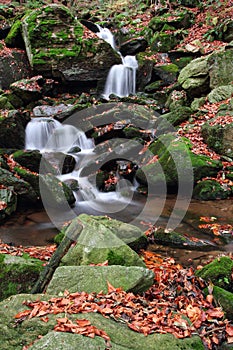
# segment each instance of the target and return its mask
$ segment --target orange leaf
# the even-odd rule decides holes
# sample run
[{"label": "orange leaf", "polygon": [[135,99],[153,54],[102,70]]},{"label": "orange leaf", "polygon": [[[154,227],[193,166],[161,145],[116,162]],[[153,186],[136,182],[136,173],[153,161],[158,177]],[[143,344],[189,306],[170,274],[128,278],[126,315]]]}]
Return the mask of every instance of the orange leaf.
[{"label": "orange leaf", "polygon": [[31,314],[31,310],[27,309],[27,310],[22,311],[18,313],[13,317],[15,318],[19,319],[17,318],[23,318],[30,315]]},{"label": "orange leaf", "polygon": [[76,321],[78,325],[78,326],[83,327],[85,327],[91,325],[90,321],[86,319],[77,319]]},{"label": "orange leaf", "polygon": [[231,337],[233,337],[233,326],[228,324],[226,326],[226,333]]}]

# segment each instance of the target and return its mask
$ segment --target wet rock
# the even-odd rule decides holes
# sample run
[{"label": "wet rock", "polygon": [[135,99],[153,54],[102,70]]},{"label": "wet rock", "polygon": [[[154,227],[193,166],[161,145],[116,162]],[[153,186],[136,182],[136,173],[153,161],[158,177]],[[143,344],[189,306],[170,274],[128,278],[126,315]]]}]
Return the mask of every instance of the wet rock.
[{"label": "wet rock", "polygon": [[62,80],[64,84],[68,84],[83,92],[86,88],[87,92],[92,87],[96,87],[98,81],[105,80],[109,70],[112,65],[121,62],[119,55],[104,41],[93,34],[90,30],[88,35],[84,35],[84,26],[77,20],[76,20],[68,8],[64,6],[56,4],[51,4],[32,11],[24,16],[22,20],[22,32],[29,61],[34,71],[46,77]]},{"label": "wet rock", "polygon": [[10,111],[6,114],[1,114],[0,123],[0,147],[2,148],[24,149],[25,137],[25,128],[27,124],[30,120],[30,116],[25,113],[21,113],[15,110],[11,111]]},{"label": "wet rock", "polygon": [[65,266],[57,268],[47,288],[46,292],[52,295],[62,293],[68,289],[70,293],[83,291],[89,293],[95,292],[98,293],[100,292],[107,293],[108,289],[107,281],[116,288],[121,288],[126,291],[135,293],[135,294],[144,292],[152,286],[154,281],[154,274],[151,270],[141,267],[127,267],[118,265],[116,266]]},{"label": "wet rock", "polygon": [[39,173],[40,165],[41,160],[42,156],[40,152],[41,151],[36,150],[28,151],[22,150],[20,150],[12,154],[12,158],[18,163],[22,166],[28,169],[33,172]]},{"label": "wet rock", "polygon": [[167,232],[161,229],[158,230],[153,233],[153,241],[157,243],[158,244],[167,245],[171,247],[175,247],[189,249],[199,249],[212,247],[213,249],[214,244],[207,240],[195,239],[190,238],[180,233],[175,231]]},{"label": "wet rock", "polygon": [[[21,79],[30,77],[31,75],[31,71],[29,63],[27,57],[26,53],[22,50],[12,49],[11,54],[7,55],[0,55],[0,88],[4,89],[8,89],[12,83],[16,81]],[[3,52],[4,51],[5,47],[2,47]],[[1,50],[1,45],[0,47],[0,52]]]},{"label": "wet rock", "polygon": [[49,207],[54,208],[60,208],[68,203],[70,205],[74,204],[75,200],[75,198],[71,189],[64,183],[59,180],[54,176],[50,174],[45,174],[47,175],[40,175],[40,193],[42,193],[43,202]]},{"label": "wet rock", "polygon": [[121,45],[119,50],[123,56],[130,55],[131,55],[135,56],[137,53],[145,51],[148,45],[147,41],[143,38],[135,38],[137,39],[132,39],[126,42],[125,42]]}]

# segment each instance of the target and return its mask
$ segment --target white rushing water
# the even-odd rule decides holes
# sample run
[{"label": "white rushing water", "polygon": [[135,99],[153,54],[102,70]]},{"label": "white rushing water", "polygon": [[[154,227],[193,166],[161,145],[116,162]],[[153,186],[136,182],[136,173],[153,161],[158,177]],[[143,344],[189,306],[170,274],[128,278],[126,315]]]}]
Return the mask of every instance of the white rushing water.
[{"label": "white rushing water", "polygon": [[121,54],[117,49],[113,35],[109,29],[98,26],[99,30],[97,33],[98,36],[110,44],[114,50],[118,53],[122,60],[122,64],[118,64],[111,67],[107,77],[104,90],[102,96],[107,100],[109,100],[109,95],[113,94],[119,97],[126,97],[131,94],[135,94],[136,90],[136,71],[138,67],[138,63],[135,56],[128,55],[124,57]]},{"label": "white rushing water", "polygon": [[62,124],[58,121],[52,118],[44,117],[38,117],[34,118],[27,124],[25,138],[25,149],[30,150],[36,149],[42,152],[56,151],[67,152],[73,147],[77,146],[84,150],[85,149],[92,149],[94,145],[92,140],[87,138],[84,132],[82,132],[75,127],[71,125]]},{"label": "white rushing water", "polygon": [[[57,169],[58,173],[57,177],[62,181],[74,180],[78,181],[78,191],[74,193],[76,200],[76,204],[79,210],[82,209],[82,212],[87,212],[92,213],[96,211],[102,214],[117,212],[127,206],[132,197],[134,189],[131,183],[123,179],[120,179],[115,192],[100,192],[96,185],[96,177],[87,175],[81,176],[82,169],[92,162],[95,163],[98,156],[94,151],[94,143],[92,139],[86,137],[84,132],[71,125],[61,123],[52,118],[44,117],[36,117],[31,120],[26,127],[25,146],[25,150],[40,150],[46,160],[52,164],[56,156],[56,152],[61,152],[65,154],[70,154],[76,159],[76,165],[74,170],[70,173],[62,175],[60,169]],[[82,151],[75,153],[68,151],[78,146]],[[129,198],[121,194],[127,192],[129,193]]]}]

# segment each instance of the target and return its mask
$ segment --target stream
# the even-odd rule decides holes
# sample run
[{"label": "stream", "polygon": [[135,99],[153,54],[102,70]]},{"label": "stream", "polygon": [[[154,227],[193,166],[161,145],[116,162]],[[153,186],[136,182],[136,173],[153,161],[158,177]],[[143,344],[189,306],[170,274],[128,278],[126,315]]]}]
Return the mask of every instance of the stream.
[{"label": "stream", "polygon": [[[50,219],[45,211],[41,209],[35,210],[29,209],[23,212],[19,212],[11,217],[0,229],[0,239],[5,243],[17,246],[44,246],[52,243],[54,237],[58,232],[57,228],[51,223]],[[211,251],[210,248],[201,250],[193,250],[182,248],[176,248],[155,244],[149,244],[148,250],[155,252],[164,256],[173,257],[176,262],[184,266],[189,266],[191,265],[195,267],[206,262],[212,258],[223,254],[230,254],[233,249],[233,242],[220,247],[216,246]],[[208,201],[208,202],[192,200],[187,211],[187,215],[197,219],[201,216],[214,217],[218,218],[218,222],[224,224],[232,222],[233,212],[233,204],[231,200]],[[141,195],[135,197],[135,205],[129,210],[119,213],[111,215],[114,218],[127,222],[131,221],[133,216],[135,216],[135,206],[140,208],[145,202],[145,198]],[[188,223],[182,221],[177,228],[176,231],[187,235],[201,239],[205,239],[212,240],[209,236],[196,230]],[[171,210],[175,202],[175,196],[169,195],[164,208],[164,213]],[[76,206],[76,214],[87,213],[87,207],[83,206]],[[155,225],[165,225],[167,220],[165,216],[161,216]],[[149,227],[144,223],[138,222],[138,226],[145,230]],[[153,222],[153,218],[148,212],[148,223]],[[151,199],[151,207],[153,210],[153,199]],[[93,211],[88,214],[99,214]]]}]

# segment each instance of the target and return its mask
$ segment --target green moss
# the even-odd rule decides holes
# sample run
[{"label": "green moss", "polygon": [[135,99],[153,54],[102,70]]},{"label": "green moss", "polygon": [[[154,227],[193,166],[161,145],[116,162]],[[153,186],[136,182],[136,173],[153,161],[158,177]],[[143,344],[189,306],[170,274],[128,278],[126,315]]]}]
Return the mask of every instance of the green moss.
[{"label": "green moss", "polygon": [[108,253],[107,258],[109,265],[125,265],[125,260],[122,255],[118,255],[115,251],[110,250]]},{"label": "green moss", "polygon": [[22,35],[21,34],[21,22],[20,20],[16,20],[12,26],[10,31],[5,39],[5,41],[6,45],[11,46],[13,46],[17,40],[18,36]]},{"label": "green moss", "polygon": [[230,189],[228,190],[222,187],[217,181],[213,180],[203,180],[203,181],[197,184],[194,189],[193,194],[193,198],[200,200],[210,200],[221,199],[225,199],[229,197],[231,193]]},{"label": "green moss", "polygon": [[167,64],[169,65],[164,65],[160,66],[160,69],[166,72],[176,74],[179,70],[178,66],[175,64]]},{"label": "green moss", "polygon": [[221,306],[226,314],[226,316],[229,320],[233,320],[233,293],[229,292],[224,289],[217,286],[214,286],[213,291],[213,295],[215,300],[217,304]]},{"label": "green moss", "polygon": [[233,286],[231,276],[233,265],[233,260],[228,257],[223,257],[216,259],[202,268],[201,270],[197,270],[196,273],[197,276],[203,278],[206,282],[210,281],[215,285],[230,291],[233,290]]},{"label": "green moss", "polygon": [[43,262],[37,259],[33,259],[28,256],[18,257],[2,254],[0,256],[0,301],[14,294],[31,292],[30,291],[33,285],[39,276],[39,275],[43,268]]}]

